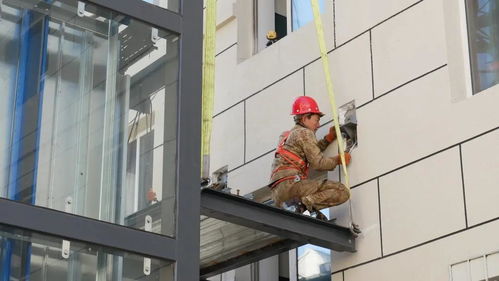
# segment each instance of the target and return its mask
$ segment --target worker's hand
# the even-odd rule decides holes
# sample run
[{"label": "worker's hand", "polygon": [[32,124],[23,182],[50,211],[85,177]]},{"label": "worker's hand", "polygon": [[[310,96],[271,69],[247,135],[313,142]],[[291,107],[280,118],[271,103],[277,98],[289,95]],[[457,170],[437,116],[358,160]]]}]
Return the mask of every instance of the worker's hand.
[{"label": "worker's hand", "polygon": [[333,125],[331,128],[330,126],[329,133],[325,136],[326,140],[330,143],[333,142],[336,138],[336,133],[335,128]]},{"label": "worker's hand", "polygon": [[[345,164],[348,166],[349,165],[351,161],[351,157],[350,153],[346,152],[344,153],[345,159]],[[341,156],[340,155],[336,155],[338,156],[335,156],[335,158],[338,164],[340,165],[342,164],[341,160]]]}]

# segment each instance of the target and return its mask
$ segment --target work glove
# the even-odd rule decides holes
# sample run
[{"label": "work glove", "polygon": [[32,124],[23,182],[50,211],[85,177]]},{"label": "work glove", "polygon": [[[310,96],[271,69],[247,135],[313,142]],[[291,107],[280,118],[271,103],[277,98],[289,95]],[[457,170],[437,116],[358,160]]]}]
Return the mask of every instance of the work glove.
[{"label": "work glove", "polygon": [[333,125],[331,128],[330,126],[329,132],[325,137],[325,138],[329,143],[333,142],[336,138],[336,133],[335,128]]},{"label": "work glove", "polygon": [[[345,164],[348,166],[349,165],[351,161],[351,157],[350,153],[346,152],[344,153],[345,159]],[[338,164],[340,165],[342,164],[341,161],[341,157],[342,156],[338,155],[334,157]]]}]

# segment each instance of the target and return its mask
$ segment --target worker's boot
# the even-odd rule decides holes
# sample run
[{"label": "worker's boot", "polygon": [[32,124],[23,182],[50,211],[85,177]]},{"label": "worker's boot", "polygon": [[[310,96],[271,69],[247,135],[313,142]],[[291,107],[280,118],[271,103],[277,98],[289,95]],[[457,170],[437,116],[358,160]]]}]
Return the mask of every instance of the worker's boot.
[{"label": "worker's boot", "polygon": [[309,196],[306,196],[301,198],[301,204],[305,206],[304,207],[311,213],[314,210],[313,203],[308,197]]},{"label": "worker's boot", "polygon": [[307,210],[305,206],[305,205],[300,202],[296,202],[295,200],[291,200],[289,201],[284,203],[283,205],[284,209],[289,211],[292,212],[301,214]]},{"label": "worker's boot", "polygon": [[305,205],[303,203],[299,202],[296,205],[297,208],[296,208],[295,212],[300,214],[304,213],[307,209]]},{"label": "worker's boot", "polygon": [[318,210],[314,208],[310,213],[310,216],[322,221],[328,221],[328,220],[327,216],[323,214],[323,213]]}]

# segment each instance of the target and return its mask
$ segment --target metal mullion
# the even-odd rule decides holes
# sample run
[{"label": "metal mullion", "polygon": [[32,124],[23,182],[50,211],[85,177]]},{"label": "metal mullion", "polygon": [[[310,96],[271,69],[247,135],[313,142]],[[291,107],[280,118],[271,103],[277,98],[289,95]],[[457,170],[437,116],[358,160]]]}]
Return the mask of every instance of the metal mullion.
[{"label": "metal mullion", "polygon": [[71,240],[84,242],[160,259],[173,262],[176,258],[176,246],[175,239],[160,235],[119,225],[79,216],[63,212],[10,200],[6,199],[0,199],[0,224],[9,225],[27,230]]},{"label": "metal mullion", "polygon": [[174,12],[140,0],[82,0],[85,2],[89,3],[112,10],[126,16],[129,16],[159,28],[171,31],[177,33],[181,33],[183,24],[181,15]]},{"label": "metal mullion", "polygon": [[178,161],[177,172],[177,236],[177,242],[178,252],[176,268],[176,280],[199,280],[200,236],[200,171],[201,151],[200,147],[201,139],[201,91],[203,15],[203,1],[196,1],[182,0],[183,21],[182,32],[180,39],[180,66],[177,135]]}]

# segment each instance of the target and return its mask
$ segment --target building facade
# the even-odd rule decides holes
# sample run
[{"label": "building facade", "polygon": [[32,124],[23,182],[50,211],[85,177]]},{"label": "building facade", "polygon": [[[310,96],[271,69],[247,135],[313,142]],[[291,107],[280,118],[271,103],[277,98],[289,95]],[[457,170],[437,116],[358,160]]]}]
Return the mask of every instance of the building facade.
[{"label": "building facade", "polygon": [[202,4],[198,1],[161,0],[157,1],[123,0],[117,1],[35,0],[0,1],[0,113],[0,280],[199,280],[199,197],[202,36]]},{"label": "building facade", "polygon": [[[353,254],[332,252],[329,272],[334,281],[379,280],[495,280],[499,274],[498,250],[499,210],[496,200],[499,196],[499,136],[498,35],[497,14],[499,7],[497,1],[475,0],[464,1],[438,0],[371,1],[367,0],[323,0],[321,9],[335,92],[339,106],[355,99],[357,111],[359,145],[352,153],[350,170],[354,219],[364,231],[357,241],[357,252]],[[266,185],[270,175],[270,167],[279,134],[291,128],[290,106],[296,96],[305,94],[316,98],[326,115],[322,119],[323,126],[316,135],[323,137],[331,123],[331,114],[314,26],[309,9],[300,1],[233,0],[218,2],[215,110],[212,145],[211,169],[215,170],[225,165],[229,166],[229,186],[243,195]],[[299,250],[218,276],[212,280],[317,280],[300,274],[299,261],[301,254],[311,251]],[[348,204],[330,209],[330,216],[337,218],[337,224],[349,225]],[[265,33],[276,29],[278,40],[268,46]],[[329,179],[337,180],[341,177],[338,170],[329,173]]]}]

